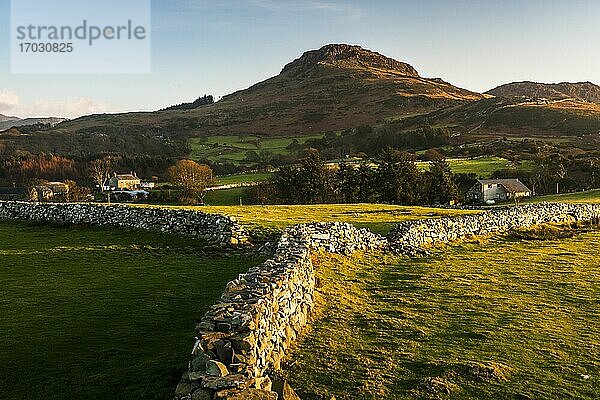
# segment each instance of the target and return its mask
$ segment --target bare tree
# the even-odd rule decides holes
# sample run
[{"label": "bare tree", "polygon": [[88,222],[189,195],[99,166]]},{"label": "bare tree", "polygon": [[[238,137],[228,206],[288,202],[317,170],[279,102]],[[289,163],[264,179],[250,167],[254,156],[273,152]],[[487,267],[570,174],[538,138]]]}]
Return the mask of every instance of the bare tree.
[{"label": "bare tree", "polygon": [[78,185],[75,181],[71,180],[66,180],[64,183],[67,185],[68,189],[66,196],[66,202],[82,202],[87,200],[90,193],[90,189],[86,187],[82,187]]},{"label": "bare tree", "polygon": [[182,202],[187,204],[204,203],[205,190],[214,183],[213,172],[209,166],[203,164],[199,164],[191,160],[180,160],[174,165],[167,170],[169,181],[183,189],[183,193]]},{"label": "bare tree", "polygon": [[109,178],[112,171],[112,167],[110,158],[106,158],[102,159],[98,159],[91,162],[89,167],[90,175],[94,181],[100,188],[101,192],[104,192],[104,184]]},{"label": "bare tree", "polygon": [[559,182],[561,181],[565,178],[567,174],[567,170],[564,165],[562,163],[558,165],[556,172],[556,176],[560,181],[557,181],[556,186],[556,194],[559,194]]}]

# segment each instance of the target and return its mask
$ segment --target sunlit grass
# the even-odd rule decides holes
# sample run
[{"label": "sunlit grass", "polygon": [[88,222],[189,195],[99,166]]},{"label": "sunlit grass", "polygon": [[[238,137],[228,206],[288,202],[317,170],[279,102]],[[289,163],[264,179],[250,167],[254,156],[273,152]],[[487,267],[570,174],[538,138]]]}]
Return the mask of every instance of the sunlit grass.
[{"label": "sunlit grass", "polygon": [[550,202],[575,203],[600,203],[600,190],[591,190],[582,192],[570,193],[555,195],[551,195],[535,197],[524,201],[529,203]]},{"label": "sunlit grass", "polygon": [[[492,156],[484,156],[486,157],[468,158],[463,158],[449,159],[447,160],[453,173],[457,174],[462,173],[473,173],[482,178],[492,178],[495,171],[509,169],[529,171],[533,170],[533,163],[528,160],[523,161],[520,165],[515,165],[508,160],[503,158]],[[421,170],[425,170],[429,168],[429,163],[425,162],[419,162],[417,165]]]},{"label": "sunlit grass", "polygon": [[379,204],[327,204],[323,205],[292,205],[238,206],[217,206],[183,207],[209,213],[223,214],[236,217],[240,223],[249,227],[261,227],[281,229],[295,224],[317,222],[348,222],[360,227],[366,227],[378,233],[386,233],[397,223],[401,221],[459,215],[477,212],[477,211],[431,208],[425,207],[399,206]]},{"label": "sunlit grass", "polygon": [[316,259],[321,294],[326,300],[322,313],[291,358],[293,362],[288,366],[291,383],[303,399],[412,399],[597,399],[600,392],[600,327],[598,301],[600,274],[600,259],[597,254],[600,232],[591,232],[569,239],[521,242],[503,238],[484,244],[468,243],[439,250],[431,257],[416,259],[377,254],[358,257],[326,256]]}]

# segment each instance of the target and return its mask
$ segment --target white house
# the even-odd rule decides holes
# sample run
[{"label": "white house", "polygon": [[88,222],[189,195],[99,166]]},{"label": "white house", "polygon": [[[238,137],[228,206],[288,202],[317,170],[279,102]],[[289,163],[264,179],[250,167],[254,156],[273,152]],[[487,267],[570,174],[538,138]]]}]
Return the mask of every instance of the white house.
[{"label": "white house", "polygon": [[465,196],[465,201],[469,203],[482,203],[503,201],[526,197],[530,197],[532,195],[532,191],[518,179],[490,179],[486,180],[478,180],[476,184],[468,190]]}]

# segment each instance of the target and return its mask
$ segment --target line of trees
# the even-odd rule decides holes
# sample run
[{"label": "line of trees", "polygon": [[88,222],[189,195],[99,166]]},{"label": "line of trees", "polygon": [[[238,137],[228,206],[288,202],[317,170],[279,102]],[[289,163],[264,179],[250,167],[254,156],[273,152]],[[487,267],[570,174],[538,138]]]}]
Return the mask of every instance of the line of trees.
[{"label": "line of trees", "polygon": [[337,168],[326,167],[317,152],[312,153],[297,165],[285,166],[275,173],[270,182],[254,189],[258,201],[263,203],[276,202],[296,204],[377,202],[396,204],[444,204],[453,201],[458,196],[458,189],[448,163],[443,158],[432,161],[429,171],[420,171],[417,167],[415,157],[409,153],[389,148],[381,153],[379,157],[370,164],[352,165],[343,163]]}]

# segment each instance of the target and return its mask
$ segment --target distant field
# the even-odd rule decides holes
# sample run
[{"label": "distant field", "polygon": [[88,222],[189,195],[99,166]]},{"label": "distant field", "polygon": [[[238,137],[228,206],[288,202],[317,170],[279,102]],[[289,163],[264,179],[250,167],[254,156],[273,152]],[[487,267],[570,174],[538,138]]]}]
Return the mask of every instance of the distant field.
[{"label": "distant field", "polygon": [[198,210],[211,213],[221,213],[234,216],[242,223],[251,226],[276,228],[280,229],[293,224],[315,222],[330,222],[335,221],[352,223],[360,227],[366,227],[376,232],[387,233],[392,226],[399,221],[465,214],[473,211],[454,210],[420,207],[414,207],[373,204],[349,204],[347,205],[300,205],[248,206],[202,207]]},{"label": "distant field", "polygon": [[[525,161],[521,164],[517,166],[511,164],[508,160],[501,158],[489,156],[471,159],[452,159],[448,160],[451,168],[454,173],[474,173],[483,178],[490,178],[495,171],[503,169],[519,169],[529,171],[533,169],[533,164],[529,161]],[[236,188],[212,192],[208,194],[206,198],[206,204],[218,206],[235,205],[239,205],[241,197],[243,203],[245,202],[244,195],[244,189]],[[242,173],[217,178],[217,183],[222,185],[234,183],[253,182],[257,182],[266,180],[272,175],[268,173]],[[429,164],[426,162],[418,162],[417,165],[422,170],[428,169]],[[273,140],[285,140],[283,139],[270,139]],[[232,137],[224,137],[230,139]]]},{"label": "distant field", "polygon": [[240,205],[240,199],[242,199],[242,204],[244,203],[246,188],[236,188],[213,191],[207,192],[205,198],[205,204],[212,206],[225,206]]},{"label": "distant field", "polygon": [[253,173],[244,173],[217,177],[216,180],[218,185],[223,185],[239,183],[258,182],[267,180],[271,175],[270,173],[262,172],[257,172]]},{"label": "distant field", "polygon": [[593,190],[582,192],[571,193],[555,195],[551,195],[535,197],[524,201],[528,203],[551,202],[580,203],[600,203],[600,190],[596,189],[598,190]]},{"label": "distant field", "polygon": [[190,158],[198,160],[207,159],[214,162],[219,161],[231,162],[237,165],[252,166],[256,165],[256,162],[246,158],[249,151],[254,151],[258,153],[265,151],[275,155],[291,153],[287,148],[295,139],[298,143],[302,144],[310,139],[323,137],[320,135],[312,135],[293,137],[285,137],[265,138],[256,136],[252,136],[222,135],[224,136],[215,136],[191,138],[189,142],[191,149]]},{"label": "distant field", "polygon": [[202,252],[201,244],[191,239],[114,229],[57,228],[19,224],[0,224],[0,396],[3,400],[102,399],[110,400],[141,399],[171,399],[176,384],[187,363],[185,356],[190,350],[195,322],[221,294],[227,281],[261,261],[253,256],[238,257]]},{"label": "distant field", "polygon": [[376,232],[385,233],[399,221],[411,220],[476,213],[479,211],[446,209],[410,206],[400,206],[380,204],[336,204],[314,205],[281,205],[219,206],[199,206],[195,207],[183,206],[165,206],[143,205],[136,204],[130,206],[139,207],[161,207],[194,209],[208,213],[218,213],[236,217],[240,223],[249,227],[259,227],[281,229],[294,224],[316,222],[348,222],[360,227],[366,227]]},{"label": "distant field", "polygon": [[[453,173],[474,173],[481,178],[491,178],[494,172],[503,169],[516,169],[529,171],[533,169],[533,163],[530,161],[524,161],[519,165],[515,165],[506,159],[490,156],[468,159],[447,159]],[[429,168],[429,163],[425,162],[419,162],[418,165],[420,169],[425,170]]]},{"label": "distant field", "polygon": [[320,318],[315,322],[291,357],[293,361],[287,368],[292,385],[303,400],[332,399],[342,400],[409,399],[590,399],[597,399],[600,392],[600,326],[598,306],[598,282],[600,278],[600,259],[597,254],[600,232],[591,232],[569,239],[536,242],[501,239],[484,244],[465,244],[440,250],[430,257],[414,259],[378,254],[352,257],[330,256],[317,260],[317,270],[321,286],[319,300],[325,301]]}]

